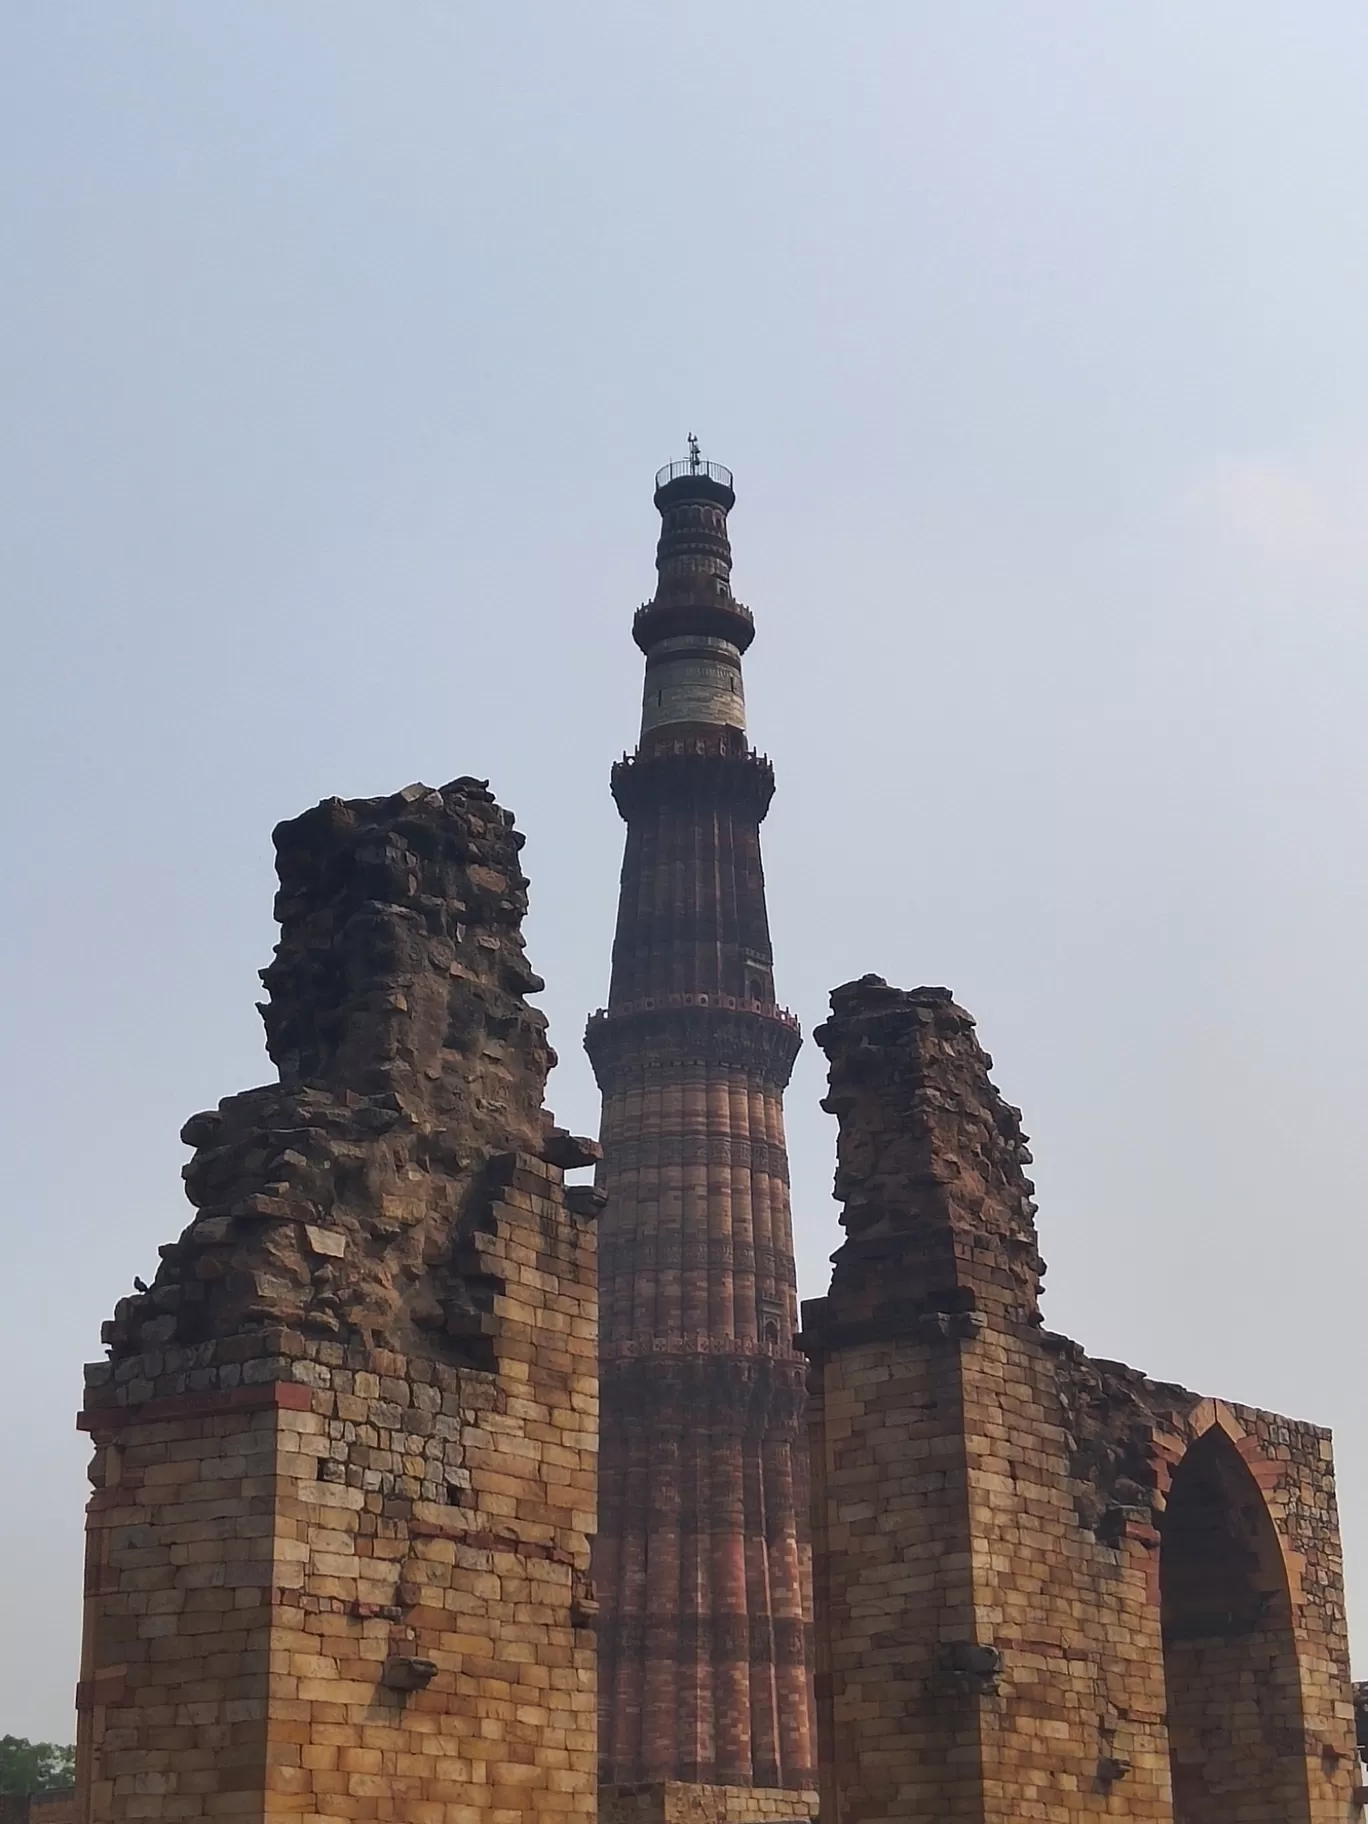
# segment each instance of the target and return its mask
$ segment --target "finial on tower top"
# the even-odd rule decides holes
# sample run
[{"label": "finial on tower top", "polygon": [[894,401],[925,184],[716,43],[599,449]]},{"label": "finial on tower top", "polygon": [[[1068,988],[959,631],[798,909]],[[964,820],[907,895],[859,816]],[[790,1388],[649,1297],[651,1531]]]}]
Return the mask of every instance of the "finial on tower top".
[{"label": "finial on tower top", "polygon": [[716,498],[728,511],[734,502],[732,488],[733,478],[731,470],[724,465],[702,458],[699,438],[691,431],[687,436],[687,458],[664,465],[656,474],[657,495],[671,483],[716,484],[715,490],[704,486],[703,498]]}]

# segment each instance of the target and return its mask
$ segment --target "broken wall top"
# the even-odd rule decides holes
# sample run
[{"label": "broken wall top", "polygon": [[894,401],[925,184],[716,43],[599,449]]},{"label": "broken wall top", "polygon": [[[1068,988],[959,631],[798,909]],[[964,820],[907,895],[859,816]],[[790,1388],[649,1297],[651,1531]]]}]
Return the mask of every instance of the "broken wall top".
[{"label": "broken wall top", "polygon": [[543,986],[526,962],[521,929],[528,889],[517,856],[524,840],[482,782],[464,777],[438,790],[416,785],[390,797],[327,801],[276,829],[280,942],[262,977],[270,997],[261,1010],[280,1082],[233,1096],[187,1122],[182,1137],[197,1150],[183,1174],[197,1218],[163,1254],[153,1286],[121,1301],[103,1336],[116,1360],[142,1351],[284,1328],[345,1343],[424,1353],[459,1365],[468,1358],[471,1315],[488,1302],[474,1240],[510,1153],[541,1153],[548,1140],[541,1099],[552,1062],[544,1015],[525,1000]]},{"label": "broken wall top", "polygon": [[989,1078],[992,1060],[975,1039],[973,1019],[944,988],[896,989],[871,975],[833,991],[831,1019],[814,1035],[830,1062],[830,1093],[822,1106],[839,1118],[837,1196],[847,1238],[836,1254],[829,1296],[804,1303],[804,1348],[812,1358],[878,1341],[971,1343],[987,1327],[1015,1334],[1044,1369],[1059,1416],[1081,1524],[1111,1545],[1136,1528],[1157,1538],[1171,1465],[1219,1409],[1232,1435],[1260,1440],[1275,1460],[1298,1461],[1307,1486],[1316,1485],[1317,1514],[1295,1517],[1322,1583],[1316,1599],[1333,1622],[1340,1602],[1329,1433],[1313,1425],[1236,1403],[1216,1401],[1118,1362],[1090,1357],[1078,1343],[1040,1327],[1039,1285],[1044,1266],[1037,1253],[1029,1159],[1018,1112],[1003,1100]]},{"label": "broken wall top", "polygon": [[840,1117],[835,1195],[845,1206],[840,1220],[848,1238],[835,1256],[830,1296],[805,1307],[805,1327],[904,1326],[920,1321],[963,1320],[988,1310],[1015,1321],[1038,1323],[1039,1282],[1045,1266],[1037,1251],[1031,1183],[1023,1169],[1030,1159],[1017,1110],[1003,1100],[988,1076],[992,1061],[976,1041],[973,1019],[943,987],[901,991],[872,975],[832,991],[832,1018],[813,1035],[830,1062],[829,1093],[821,1106]]}]

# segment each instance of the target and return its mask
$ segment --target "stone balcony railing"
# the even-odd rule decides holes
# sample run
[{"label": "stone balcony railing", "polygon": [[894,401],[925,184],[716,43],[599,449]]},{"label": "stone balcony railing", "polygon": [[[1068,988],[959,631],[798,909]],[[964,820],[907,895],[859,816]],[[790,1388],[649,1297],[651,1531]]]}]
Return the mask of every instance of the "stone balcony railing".
[{"label": "stone balcony railing", "polygon": [[596,1010],[588,1019],[591,1026],[614,1019],[642,1013],[688,1007],[712,1007],[752,1014],[775,1021],[796,1032],[799,1028],[799,1018],[790,1010],[776,1003],[720,994],[682,993],[642,998]]}]

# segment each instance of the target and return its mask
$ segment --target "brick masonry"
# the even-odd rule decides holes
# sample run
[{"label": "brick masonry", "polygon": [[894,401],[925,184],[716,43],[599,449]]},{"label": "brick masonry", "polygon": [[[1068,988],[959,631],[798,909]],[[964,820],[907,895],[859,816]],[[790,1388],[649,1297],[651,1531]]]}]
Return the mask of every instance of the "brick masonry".
[{"label": "brick masonry", "polygon": [[1150,1380],[1042,1330],[1033,1204],[1018,1116],[994,1090],[971,1020],[944,990],[895,991],[873,976],[834,992],[832,1020],[816,1035],[831,1063],[828,1107],[840,1120],[837,1186],[846,1233],[827,1298],[804,1306],[804,1343],[810,1355],[819,1728],[823,1823],[1119,1819],[1185,1824],[1324,1824],[1349,1817],[1357,1776],[1330,1439],[1320,1428]]},{"label": "brick masonry", "polygon": [[564,1186],[563,1168],[593,1161],[599,1149],[555,1130],[540,1106],[550,1054],[518,928],[526,902],[516,833],[480,781],[460,780],[439,792],[416,786],[389,799],[329,803],[277,831],[282,939],[267,981],[266,1033],[282,1080],[192,1119],[186,1183],[197,1213],[147,1290],[122,1301],[106,1333],[111,1359],[88,1370],[84,1424],[94,1440],[78,1738],[81,1823],[211,1817],[466,1824],[595,1814],[595,1604],[588,1569],[597,1484],[595,1200]]}]

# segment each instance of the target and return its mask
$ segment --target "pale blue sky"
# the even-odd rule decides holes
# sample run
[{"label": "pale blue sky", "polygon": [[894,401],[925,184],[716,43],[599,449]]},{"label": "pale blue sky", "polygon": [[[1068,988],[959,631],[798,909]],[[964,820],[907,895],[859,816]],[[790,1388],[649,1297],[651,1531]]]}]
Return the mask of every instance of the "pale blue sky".
[{"label": "pale blue sky", "polygon": [[[535,5],[335,0],[14,0],[0,10],[4,602],[6,1289],[0,1732],[71,1737],[86,1446],[70,1425],[102,1317],[184,1223],[182,1119],[267,1075],[254,1001],[273,938],[270,826],[320,798],[486,774],[528,835],[531,950],[562,1059],[550,1096],[563,1121],[592,1131],[597,1102],[577,1038],[605,991],[621,839],[607,768],[634,736],[640,677],[630,613],[652,586],[651,474],[693,431],[737,473],[735,586],[758,620],[746,674],[752,731],[779,773],[766,847],[780,990],[811,1030],[832,984],[864,971],[955,988],[1034,1137],[1050,1325],[1158,1375],[1335,1425],[1360,1662],[1368,1655],[1368,1423],[1361,1396],[1368,973],[1364,966],[1368,497],[1368,14],[1359,0],[1086,6],[1012,0]],[[818,1053],[806,1046],[788,1103],[803,1293],[820,1293],[836,1231]]]}]

